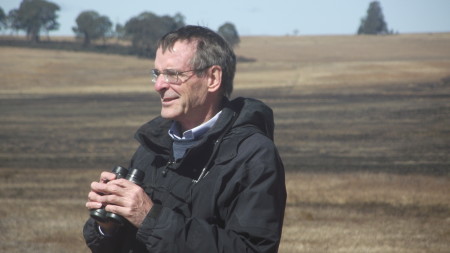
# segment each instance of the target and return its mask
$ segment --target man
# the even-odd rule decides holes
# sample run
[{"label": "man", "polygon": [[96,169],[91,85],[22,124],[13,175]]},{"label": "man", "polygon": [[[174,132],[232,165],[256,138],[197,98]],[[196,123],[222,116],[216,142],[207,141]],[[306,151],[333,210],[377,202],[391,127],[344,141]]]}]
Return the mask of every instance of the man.
[{"label": "man", "polygon": [[158,43],[152,81],[161,98],[161,116],[143,125],[135,135],[140,144],[129,166],[146,172],[142,188],[124,179],[116,179],[114,174],[107,172],[101,174],[100,181],[92,183],[86,207],[92,209],[104,207],[106,211],[123,216],[128,221],[123,227],[110,222],[97,222],[91,218],[85,223],[84,232],[86,242],[93,252],[249,252],[277,252],[280,241],[286,200],[286,195],[283,166],[273,141],[274,124],[272,110],[261,102],[253,99],[243,98],[228,100],[232,90],[236,61],[233,51],[221,37],[207,28],[196,26],[186,26],[164,36]]}]

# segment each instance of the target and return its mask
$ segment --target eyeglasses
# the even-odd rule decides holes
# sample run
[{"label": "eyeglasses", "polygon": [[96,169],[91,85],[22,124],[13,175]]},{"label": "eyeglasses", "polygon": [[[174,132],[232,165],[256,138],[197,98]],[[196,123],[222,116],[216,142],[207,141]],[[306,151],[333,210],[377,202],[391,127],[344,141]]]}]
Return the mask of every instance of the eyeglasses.
[{"label": "eyeglasses", "polygon": [[170,69],[166,69],[162,71],[160,71],[157,69],[153,69],[151,70],[152,78],[152,83],[156,83],[158,76],[162,74],[164,76],[164,80],[166,83],[173,84],[178,84],[178,83],[186,81],[187,79],[183,81],[183,80],[180,79],[180,75],[183,76],[183,74],[190,72],[202,71],[210,67],[206,67],[201,69],[196,69],[184,71],[179,71]]}]

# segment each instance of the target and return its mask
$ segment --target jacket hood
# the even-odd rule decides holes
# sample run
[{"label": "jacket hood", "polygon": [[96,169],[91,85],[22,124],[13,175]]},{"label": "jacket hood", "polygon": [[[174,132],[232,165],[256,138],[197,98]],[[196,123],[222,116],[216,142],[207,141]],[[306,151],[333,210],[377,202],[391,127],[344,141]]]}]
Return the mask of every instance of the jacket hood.
[{"label": "jacket hood", "polygon": [[268,137],[273,141],[274,129],[274,122],[273,113],[272,109],[262,102],[256,99],[239,97],[235,99],[226,103],[223,110],[224,112],[228,110],[232,111],[235,115],[234,122],[232,128],[244,126],[253,126],[257,128]]}]

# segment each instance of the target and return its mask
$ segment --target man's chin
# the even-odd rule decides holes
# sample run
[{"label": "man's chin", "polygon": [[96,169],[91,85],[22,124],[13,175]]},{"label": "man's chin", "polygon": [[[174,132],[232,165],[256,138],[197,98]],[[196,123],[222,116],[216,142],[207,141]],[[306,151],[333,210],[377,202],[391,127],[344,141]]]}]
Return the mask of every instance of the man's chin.
[{"label": "man's chin", "polygon": [[177,116],[178,116],[175,112],[166,110],[162,109],[164,110],[161,110],[161,117],[167,119],[176,120]]}]

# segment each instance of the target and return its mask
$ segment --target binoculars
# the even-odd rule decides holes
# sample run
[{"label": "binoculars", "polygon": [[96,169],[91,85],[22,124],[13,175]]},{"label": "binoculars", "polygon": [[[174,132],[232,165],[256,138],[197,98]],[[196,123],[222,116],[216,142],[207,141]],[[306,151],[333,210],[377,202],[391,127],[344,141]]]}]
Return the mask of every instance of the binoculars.
[{"label": "binoculars", "polygon": [[[142,186],[143,181],[145,174],[143,171],[136,169],[130,168],[129,170],[120,166],[117,166],[112,169],[112,173],[116,174],[116,179],[124,178],[140,186]],[[90,210],[90,216],[95,220],[99,222],[113,222],[117,224],[122,225],[126,223],[126,219],[119,215],[111,212],[107,212],[102,206],[102,208],[94,209]]]}]

